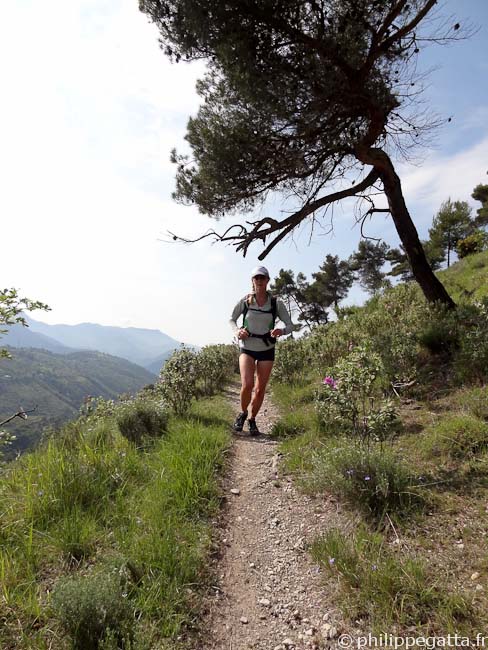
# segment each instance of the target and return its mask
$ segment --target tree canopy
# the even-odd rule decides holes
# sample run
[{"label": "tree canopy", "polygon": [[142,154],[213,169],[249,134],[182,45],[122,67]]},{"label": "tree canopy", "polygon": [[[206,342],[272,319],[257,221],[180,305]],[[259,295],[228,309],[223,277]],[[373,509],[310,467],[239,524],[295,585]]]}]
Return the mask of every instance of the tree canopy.
[{"label": "tree canopy", "polygon": [[264,217],[248,223],[237,223],[223,233],[207,233],[223,241],[232,241],[245,255],[251,242],[260,241],[265,245],[260,259],[304,221],[317,219],[334,203],[350,196],[369,199],[365,216],[376,211],[371,195],[381,190],[386,194],[390,212],[415,276],[429,301],[440,300],[453,307],[453,302],[429,266],[403,196],[400,180],[394,168],[392,153],[405,154],[433,124],[433,120],[414,105],[419,88],[415,74],[415,61],[425,41],[444,42],[455,37],[460,24],[436,23],[433,13],[437,0],[321,0],[306,2],[295,0],[198,0],[140,0],[140,8],[157,23],[167,55],[176,60],[207,59],[209,73],[197,84],[203,103],[196,117],[190,119],[186,138],[193,152],[191,157],[173,152],[172,159],[178,165],[175,198],[184,203],[197,205],[202,212],[214,218],[235,211],[250,211],[273,190],[291,194],[301,207],[285,218]]}]

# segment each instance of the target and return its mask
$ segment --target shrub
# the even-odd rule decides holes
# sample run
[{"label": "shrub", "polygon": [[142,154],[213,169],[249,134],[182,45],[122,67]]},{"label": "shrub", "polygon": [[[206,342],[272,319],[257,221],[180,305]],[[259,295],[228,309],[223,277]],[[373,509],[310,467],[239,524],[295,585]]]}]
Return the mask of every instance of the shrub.
[{"label": "shrub", "polygon": [[154,438],[162,436],[167,431],[168,419],[168,413],[163,408],[152,403],[139,400],[140,401],[129,402],[123,405],[118,411],[116,417],[117,424],[122,435],[129,441],[137,446],[141,445],[145,438]]},{"label": "shrub", "polygon": [[279,343],[277,347],[276,358],[273,369],[273,378],[277,381],[283,383],[296,383],[304,379],[305,373],[309,366],[309,359],[307,356],[306,344],[300,339],[296,340],[292,339],[288,339]]},{"label": "shrub", "polygon": [[455,367],[458,378],[460,382],[469,381],[485,381],[488,376],[488,298],[484,298],[482,301],[462,310],[458,309],[463,328],[462,336],[460,338],[460,348],[455,360]]},{"label": "shrub", "polygon": [[445,456],[455,459],[460,459],[473,456],[488,447],[488,424],[475,416],[458,414],[446,416],[426,430],[422,442],[422,447],[428,454],[436,456]]},{"label": "shrub", "polygon": [[184,347],[174,352],[162,368],[160,376],[161,380],[161,391],[163,398],[172,408],[177,415],[182,415],[186,413],[190,407],[191,401],[196,395],[198,373],[197,362],[197,354],[191,350]]},{"label": "shrub", "polygon": [[318,394],[316,407],[320,428],[332,433],[347,433],[365,439],[385,440],[399,429],[400,423],[393,403],[388,400],[378,400],[375,396],[375,383],[382,373],[383,368],[380,356],[364,347],[357,347],[346,357],[340,360],[330,374],[323,379],[323,390]]},{"label": "shrub", "polygon": [[207,345],[196,355],[196,366],[197,380],[199,384],[199,392],[205,396],[212,395],[223,387],[226,381],[234,371],[236,363],[236,357],[239,353],[235,345]]},{"label": "shrub", "polygon": [[116,639],[118,648],[129,648],[135,624],[133,614],[126,595],[122,591],[119,576],[112,574],[99,574],[85,577],[68,578],[59,581],[55,588],[52,601],[58,619],[72,639],[74,650],[99,650],[104,642],[108,638]]},{"label": "shrub", "polygon": [[354,534],[344,533],[337,529],[332,529],[315,541],[311,549],[313,557],[334,577],[340,577],[344,604],[349,605],[353,618],[367,616],[374,631],[383,631],[394,622],[404,625],[425,625],[450,630],[458,623],[470,617],[472,613],[470,604],[461,593],[450,593],[435,584],[420,561],[402,554],[398,555],[386,546],[380,534],[368,532],[363,525]]},{"label": "shrub", "polygon": [[355,507],[359,507],[364,513],[379,523],[387,513],[399,518],[405,517],[414,511],[423,509],[426,504],[426,499],[420,492],[421,479],[413,476],[408,468],[390,450],[376,445],[369,449],[364,445],[344,438],[329,440],[314,456],[312,479],[314,487],[330,491],[346,499]]},{"label": "shrub", "polygon": [[486,233],[482,230],[478,230],[465,238],[457,242],[456,251],[460,259],[473,254],[481,252],[486,249],[488,237]]}]

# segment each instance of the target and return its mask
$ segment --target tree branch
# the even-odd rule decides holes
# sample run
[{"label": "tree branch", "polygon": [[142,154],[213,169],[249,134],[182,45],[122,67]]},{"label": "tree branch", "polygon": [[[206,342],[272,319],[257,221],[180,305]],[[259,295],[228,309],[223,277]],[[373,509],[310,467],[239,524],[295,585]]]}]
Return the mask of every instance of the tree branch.
[{"label": "tree branch", "polygon": [[27,410],[27,411],[20,407],[19,411],[5,420],[1,422],[0,421],[0,426],[2,426],[6,424],[12,420],[16,417],[20,417],[22,419],[27,419],[27,414],[30,413],[34,412],[37,408],[37,404],[33,409]]}]

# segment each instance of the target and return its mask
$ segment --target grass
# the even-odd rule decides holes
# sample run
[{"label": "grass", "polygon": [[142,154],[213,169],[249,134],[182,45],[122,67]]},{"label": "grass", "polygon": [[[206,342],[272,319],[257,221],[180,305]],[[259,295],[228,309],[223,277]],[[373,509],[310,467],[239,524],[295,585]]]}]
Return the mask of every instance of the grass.
[{"label": "grass", "polygon": [[[174,641],[192,615],[197,601],[194,593],[205,577],[211,531],[210,518],[219,506],[219,475],[225,461],[225,451],[230,442],[227,425],[231,415],[225,399],[217,397],[197,402],[187,418],[170,418],[165,436],[138,450],[120,434],[114,420],[107,418],[51,439],[46,445],[7,466],[0,477],[0,569],[2,625],[0,629],[0,647],[38,650],[50,647],[65,649],[76,646],[72,622],[82,617],[93,598],[80,596],[91,593],[89,580],[106,575],[126,576],[130,584],[128,599],[134,650]],[[88,580],[81,589],[62,587],[67,576],[75,580]]]},{"label": "grass", "polygon": [[449,593],[438,582],[438,577],[430,574],[424,562],[401,549],[397,549],[386,543],[382,535],[369,531],[362,525],[352,535],[333,528],[315,541],[311,549],[312,555],[330,575],[340,579],[339,599],[351,618],[367,619],[373,633],[378,634],[392,629],[393,624],[430,634],[434,632],[443,633],[458,631],[474,617],[469,597],[459,591]]},{"label": "grass", "polygon": [[458,261],[451,268],[438,272],[437,274],[447,290],[456,302],[462,302],[468,300],[480,300],[488,295],[488,250],[484,252],[468,256]]},{"label": "grass", "polygon": [[[346,620],[360,620],[368,628],[383,631],[390,625],[403,632],[414,629],[428,633],[457,629],[475,632],[487,624],[488,599],[484,591],[488,577],[486,530],[488,523],[488,454],[484,449],[486,421],[486,387],[468,387],[442,392],[435,401],[416,402],[408,399],[399,411],[404,427],[391,443],[383,443],[383,452],[379,455],[380,444],[371,444],[369,453],[349,439],[321,432],[310,417],[310,405],[302,404],[301,397],[312,391],[311,384],[273,388],[273,396],[284,415],[283,422],[288,424],[291,414],[301,422],[304,432],[283,438],[279,447],[284,454],[283,471],[294,476],[306,491],[319,495],[334,494],[339,501],[345,527],[355,532],[334,531],[316,540],[312,551],[325,572],[337,578],[337,598]],[[432,431],[438,431],[449,422],[474,422],[474,436],[464,435],[459,427],[454,428],[458,436],[456,444],[441,456],[433,455],[429,440]],[[392,531],[400,537],[400,545],[392,544]],[[477,573],[481,576],[475,580],[470,577]],[[364,523],[357,527],[358,516]]]}]

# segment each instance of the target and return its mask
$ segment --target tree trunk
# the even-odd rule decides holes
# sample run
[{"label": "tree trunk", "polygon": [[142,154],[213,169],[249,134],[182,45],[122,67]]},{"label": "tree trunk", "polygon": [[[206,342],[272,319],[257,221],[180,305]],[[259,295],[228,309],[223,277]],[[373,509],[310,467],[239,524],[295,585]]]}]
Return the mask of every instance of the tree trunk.
[{"label": "tree trunk", "polygon": [[450,308],[456,308],[455,304],[443,285],[434,274],[427,260],[416,229],[406,206],[399,178],[388,155],[381,149],[365,148],[357,153],[359,159],[363,162],[374,166],[381,178],[388,201],[390,210],[396,229],[410,262],[413,274],[421,288],[428,302],[440,302]]}]

